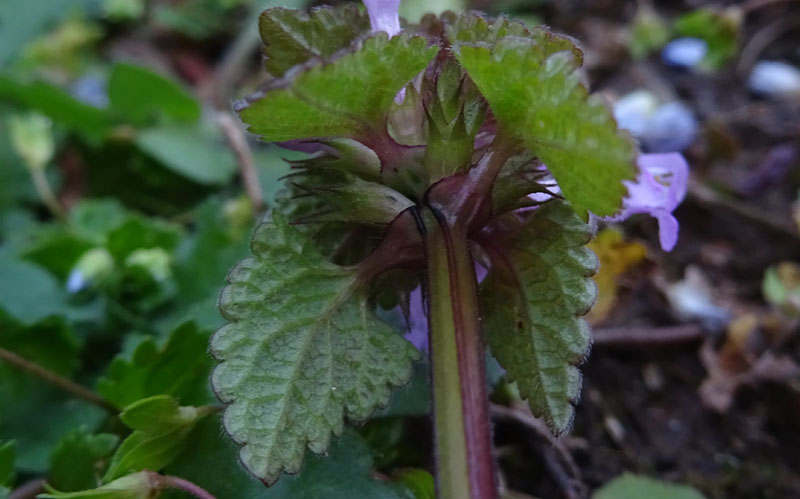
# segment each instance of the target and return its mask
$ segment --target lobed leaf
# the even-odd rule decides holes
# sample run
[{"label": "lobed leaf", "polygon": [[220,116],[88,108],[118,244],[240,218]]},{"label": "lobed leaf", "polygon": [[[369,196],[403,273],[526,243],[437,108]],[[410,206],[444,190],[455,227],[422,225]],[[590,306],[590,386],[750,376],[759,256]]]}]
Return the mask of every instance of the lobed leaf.
[{"label": "lobed leaf", "polygon": [[98,381],[97,390],[105,399],[119,407],[124,407],[138,400],[151,396],[164,394],[174,396],[186,405],[199,405],[209,402],[210,395],[207,380],[211,365],[211,360],[206,353],[207,349],[208,333],[198,329],[194,322],[186,322],[175,329],[163,346],[158,346],[154,339],[148,338],[138,345],[129,359],[119,356],[112,361],[105,376]]},{"label": "lobed leaf", "polygon": [[389,39],[384,32],[365,40],[359,51],[343,56],[329,64],[319,65],[300,74],[284,88],[270,90],[262,97],[240,111],[241,116],[251,132],[262,136],[265,141],[272,142],[324,137],[354,137],[385,125],[386,116],[398,91],[427,65],[437,51],[437,47],[429,47],[427,38],[401,35]]},{"label": "lobed leaf", "polygon": [[268,72],[275,77],[281,77],[292,67],[306,62],[310,59],[320,58],[326,60],[339,50],[347,47],[360,35],[368,32],[370,27],[368,16],[354,4],[346,4],[336,8],[325,6],[314,8],[308,14],[301,10],[277,7],[265,10],[259,18],[259,30],[264,44],[265,66]]},{"label": "lobed leaf", "polygon": [[454,47],[454,53],[487,100],[498,123],[498,134],[520,141],[542,160],[556,179],[566,199],[570,201],[576,212],[586,219],[588,210],[599,216],[611,215],[619,210],[626,189],[622,181],[633,177],[636,150],[629,134],[619,132],[609,110],[598,97],[590,96],[581,81],[580,64],[575,52],[566,48],[563,39],[543,36],[532,38],[505,37],[489,47],[483,42],[463,43]]},{"label": "lobed leaf", "polygon": [[592,236],[594,229],[580,220],[566,203],[551,202],[537,209],[518,235],[511,249],[505,253],[500,249],[490,250],[492,269],[480,287],[485,316],[485,332],[488,344],[499,363],[506,369],[509,380],[517,382],[521,396],[527,399],[533,413],[544,418],[554,432],[562,433],[569,427],[574,413],[573,406],[580,394],[581,376],[575,365],[582,361],[590,346],[590,331],[585,321],[579,317],[587,312],[595,300],[596,288],[590,277],[598,266],[594,254],[584,246]]},{"label": "lobed leaf", "polygon": [[235,441],[243,446],[240,451],[240,459],[252,473],[268,483],[275,482],[282,471],[296,474],[300,469],[306,445],[315,453],[323,453],[329,445],[331,434],[339,435],[344,430],[344,417],[357,421],[364,420],[377,408],[387,404],[391,387],[406,384],[411,374],[411,360],[417,357],[417,351],[389,326],[378,320],[368,308],[365,295],[355,278],[354,271],[328,263],[317,251],[309,238],[287,223],[280,214],[274,213],[273,222],[261,225],[254,234],[252,245],[254,256],[243,260],[233,268],[220,298],[220,310],[229,322],[212,337],[211,351],[221,361],[212,374],[212,384],[219,398],[228,405],[224,415],[224,425]]},{"label": "lobed leaf", "polygon": [[104,433],[92,435],[83,426],[73,430],[63,437],[54,450],[50,459],[49,484],[62,491],[78,491],[95,487],[99,478],[99,462],[109,457],[120,439],[115,435]]}]

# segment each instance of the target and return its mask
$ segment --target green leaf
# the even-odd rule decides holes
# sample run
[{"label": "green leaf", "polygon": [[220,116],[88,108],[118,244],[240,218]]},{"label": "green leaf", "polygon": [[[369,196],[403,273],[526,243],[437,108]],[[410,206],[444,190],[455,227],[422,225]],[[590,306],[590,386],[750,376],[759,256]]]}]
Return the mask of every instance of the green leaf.
[{"label": "green leaf", "polygon": [[211,367],[211,359],[207,356],[208,333],[198,329],[194,322],[186,322],[174,330],[165,344],[159,347],[153,338],[147,338],[139,344],[129,358],[118,356],[111,363],[105,376],[98,381],[97,390],[105,399],[119,407],[124,407],[140,399],[161,394],[175,396],[182,404],[199,405],[210,402],[213,397],[208,389],[208,377]]},{"label": "green leaf", "polygon": [[190,480],[220,499],[234,498],[263,499],[347,499],[358,498],[381,499],[412,499],[403,488],[374,479],[370,473],[373,463],[374,452],[358,434],[346,429],[341,437],[333,441],[326,456],[319,456],[307,452],[305,465],[301,473],[295,476],[285,476],[276,484],[269,488],[242,468],[237,459],[237,446],[220,431],[220,418],[212,416],[198,423],[188,438],[184,450],[164,472]]},{"label": "green leaf", "polygon": [[0,74],[0,98],[5,98],[32,110],[36,110],[50,117],[53,121],[69,130],[73,130],[91,138],[100,138],[108,129],[111,123],[106,111],[86,104],[77,100],[66,91],[53,85],[39,81],[21,82]]},{"label": "green leaf", "polygon": [[596,269],[597,261],[593,253],[584,246],[593,235],[594,227],[583,223],[565,203],[551,202],[537,209],[518,235],[510,250],[497,249],[490,252],[492,259],[491,271],[480,287],[485,316],[485,331],[488,344],[499,363],[506,369],[509,380],[518,382],[520,394],[527,399],[533,413],[544,418],[553,431],[560,434],[569,427],[574,413],[573,405],[580,394],[581,375],[575,366],[586,356],[590,343],[590,328],[579,316],[587,313],[595,299],[596,289],[590,277]]},{"label": "green leaf", "polygon": [[14,478],[14,463],[16,452],[15,441],[0,441],[0,487],[7,486],[11,486]]},{"label": "green leaf", "polygon": [[742,18],[740,9],[734,7],[727,9],[720,9],[704,8],[693,11],[682,16],[675,21],[675,30],[679,36],[700,38],[706,41],[708,49],[701,65],[710,70],[720,69],[736,55],[738,50]]},{"label": "green leaf", "polygon": [[95,245],[105,245],[109,233],[124,222],[128,214],[126,210],[118,200],[111,198],[105,199],[83,199],[72,208],[69,214],[69,227],[78,236],[92,242]]},{"label": "green leaf", "polygon": [[412,468],[403,470],[393,476],[394,480],[398,481],[404,485],[412,492],[415,499],[436,499],[435,484],[433,476],[428,472],[421,469]]},{"label": "green leaf", "polygon": [[391,387],[406,384],[411,374],[411,362],[419,353],[389,326],[377,319],[368,307],[365,292],[356,280],[354,270],[330,264],[319,254],[309,238],[287,223],[281,215],[273,213],[274,223],[263,223],[255,232],[252,243],[253,256],[242,261],[234,267],[220,296],[220,310],[229,322],[212,337],[211,351],[221,361],[212,374],[212,384],[220,399],[228,405],[224,419],[226,428],[236,442],[243,444],[240,455],[243,464],[254,474],[268,483],[276,482],[282,470],[296,474],[300,469],[306,445],[314,452],[321,453],[327,449],[331,434],[342,434],[345,416],[354,421],[364,421],[376,408],[387,404]]},{"label": "green leaf", "polygon": [[354,4],[346,4],[337,8],[324,6],[315,8],[308,15],[305,11],[278,7],[265,10],[259,18],[259,30],[264,43],[265,67],[270,74],[276,77],[281,77],[291,68],[306,61],[319,58],[327,60],[336,52],[347,47],[360,35],[369,31],[369,18]]},{"label": "green leaf", "polygon": [[404,35],[398,35],[389,40],[384,32],[366,40],[357,52],[343,56],[330,64],[318,65],[296,77],[284,88],[268,91],[262,98],[251,103],[240,112],[243,121],[248,124],[251,132],[262,136],[265,141],[273,142],[320,137],[356,137],[383,126],[386,116],[398,91],[427,65],[437,51],[437,47],[429,47],[425,37],[410,38]]},{"label": "green leaf", "polygon": [[0,67],[6,67],[7,63],[12,62],[24,53],[23,47],[29,42],[44,32],[54,23],[63,19],[69,10],[79,9],[94,2],[96,0],[3,0],[0,4],[0,54]]},{"label": "green leaf", "polygon": [[134,402],[119,415],[123,422],[135,431],[123,441],[113,456],[103,481],[108,482],[130,473],[146,469],[157,471],[170,463],[180,452],[188,435],[197,421],[216,410],[209,406],[199,407],[179,406],[176,400],[166,395],[159,395]]},{"label": "green leaf", "polygon": [[85,427],[75,429],[63,437],[54,450],[50,460],[49,484],[62,491],[76,491],[94,488],[97,484],[100,476],[99,461],[103,460],[111,455],[119,440],[116,435],[103,433],[95,435],[90,434]]},{"label": "green leaf", "polygon": [[[41,472],[46,470],[52,449],[67,432],[79,425],[93,426],[104,414],[100,409],[70,397],[42,380],[20,371],[0,361],[0,401],[15,401],[4,405],[0,411],[0,439],[14,438],[17,443],[17,466],[27,471]],[[78,343],[72,330],[62,316],[46,318],[30,325],[17,321],[0,311],[0,346],[67,377],[71,376],[78,367]]]},{"label": "green leaf", "polygon": [[27,260],[35,263],[45,268],[61,280],[65,280],[75,264],[85,252],[93,248],[93,244],[61,226],[47,226],[34,232],[30,242],[22,251],[21,256]]},{"label": "green leaf", "polygon": [[643,59],[653,52],[662,48],[669,40],[670,34],[670,30],[655,10],[647,4],[640,5],[634,18],[631,23],[630,32],[629,49],[633,58],[639,60]]},{"label": "green leaf", "polygon": [[[194,221],[195,231],[191,236],[185,239],[177,253],[175,267],[175,277],[177,288],[176,321],[192,320],[202,328],[216,329],[224,323],[216,306],[219,293],[219,283],[223,281],[231,263],[244,257],[249,253],[248,248],[249,237],[252,230],[252,206],[249,199],[241,199],[230,200],[224,203],[212,198],[197,209]],[[251,210],[240,218],[240,211],[242,203]]]},{"label": "green leaf", "polygon": [[0,283],[4,283],[0,288],[0,312],[4,311],[16,319],[27,324],[31,324],[58,313],[63,312],[65,305],[65,295],[54,278],[44,270],[37,266],[17,259],[6,249],[0,247]]},{"label": "green leaf", "polygon": [[162,126],[144,130],[137,135],[136,142],[141,150],[159,161],[167,168],[200,184],[223,184],[229,182],[236,170],[236,161],[232,153],[218,138],[210,137],[197,127],[186,127]]},{"label": "green leaf", "polygon": [[156,493],[153,489],[150,472],[145,471],[122,477],[98,488],[74,492],[59,492],[51,487],[47,487],[49,494],[41,494],[37,497],[44,499],[152,499]]},{"label": "green leaf", "polygon": [[172,251],[178,244],[182,234],[179,226],[156,218],[149,218],[136,215],[129,217],[126,221],[108,234],[106,248],[117,261],[123,261],[135,251],[142,249],[160,248],[168,252]]},{"label": "green leaf", "polygon": [[542,36],[537,39],[503,38],[490,49],[479,42],[473,45],[461,44],[454,48],[454,53],[487,100],[499,126],[498,134],[520,141],[544,162],[577,213],[586,218],[588,211],[601,216],[610,215],[619,210],[626,189],[622,181],[634,177],[635,146],[627,133],[618,131],[610,112],[599,98],[589,96],[582,82],[576,55],[564,47],[564,39]]},{"label": "green leaf", "polygon": [[649,499],[704,499],[703,495],[695,489],[691,487],[678,485],[626,472],[622,475],[610,481],[594,493],[591,499],[640,499],[645,497]]},{"label": "green leaf", "polygon": [[160,118],[165,118],[176,122],[193,123],[199,119],[201,110],[198,102],[183,88],[172,80],[157,74],[145,68],[128,64],[118,63],[112,68],[108,84],[108,93],[111,110],[117,113],[122,117],[136,124],[148,124]]}]

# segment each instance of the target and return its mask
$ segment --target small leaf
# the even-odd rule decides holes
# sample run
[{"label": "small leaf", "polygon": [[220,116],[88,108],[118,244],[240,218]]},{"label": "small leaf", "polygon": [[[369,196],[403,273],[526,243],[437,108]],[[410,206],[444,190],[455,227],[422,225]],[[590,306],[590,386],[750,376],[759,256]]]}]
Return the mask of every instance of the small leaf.
[{"label": "small leaf", "polygon": [[212,384],[219,398],[228,405],[223,422],[231,437],[243,446],[240,452],[241,462],[254,474],[266,482],[275,482],[282,471],[296,474],[300,469],[306,445],[316,453],[323,453],[329,445],[331,434],[340,435],[344,428],[344,417],[357,421],[365,420],[376,408],[387,404],[391,387],[407,383],[411,373],[411,360],[418,355],[415,349],[390,327],[377,319],[367,307],[364,291],[357,284],[352,270],[332,265],[322,258],[310,240],[275,213],[274,222],[261,225],[254,234],[252,248],[255,256],[241,261],[228,276],[229,285],[221,292],[220,305],[223,316],[230,322],[212,337],[211,351],[221,361],[212,374]]},{"label": "small leaf", "polygon": [[65,305],[65,295],[54,278],[40,267],[14,258],[7,249],[0,248],[0,283],[4,283],[0,288],[0,315],[4,312],[23,323],[31,324],[64,311]]},{"label": "small leaf", "polygon": [[425,470],[414,468],[403,470],[393,476],[394,480],[400,482],[412,492],[415,499],[436,499],[435,484],[433,476]]},{"label": "small leaf", "polygon": [[124,223],[109,232],[106,245],[107,249],[117,261],[122,262],[137,250],[143,249],[160,248],[168,252],[174,249],[178,244],[182,234],[179,226],[156,218],[147,218],[137,215],[132,215]]},{"label": "small leaf", "polygon": [[422,37],[410,38],[404,35],[398,35],[389,40],[383,32],[366,40],[358,51],[341,57],[331,64],[316,66],[300,74],[284,88],[272,90],[239,112],[251,132],[262,136],[265,141],[272,142],[324,137],[353,137],[383,126],[388,112],[398,91],[426,66],[436,52],[436,47],[429,47],[426,39]]},{"label": "small leaf", "polygon": [[188,123],[194,123],[199,119],[201,110],[198,102],[178,84],[171,80],[142,67],[119,63],[112,68],[108,84],[108,93],[111,110],[135,124],[148,124],[159,118],[166,118],[177,122]]},{"label": "small leaf", "polygon": [[595,300],[596,288],[590,277],[598,266],[594,254],[584,246],[592,236],[594,228],[582,222],[565,203],[551,202],[537,209],[516,238],[512,248],[506,253],[490,252],[493,267],[481,286],[482,302],[485,308],[485,328],[487,341],[499,363],[506,369],[509,380],[518,382],[520,394],[527,399],[533,413],[544,418],[554,432],[563,433],[570,425],[574,411],[573,405],[580,394],[581,377],[576,365],[586,356],[590,343],[590,331],[585,321],[579,317],[587,312]]},{"label": "small leaf", "polygon": [[110,232],[126,220],[127,212],[125,208],[118,200],[111,198],[104,199],[84,199],[79,202],[69,211],[69,226],[79,237],[87,239],[95,245],[104,245]]},{"label": "small leaf", "polygon": [[103,481],[108,482],[130,473],[146,469],[156,471],[169,464],[182,449],[186,438],[198,420],[214,411],[210,406],[196,408],[179,406],[176,400],[166,395],[160,395],[137,401],[126,408],[120,415],[123,422],[135,431],[124,440],[113,456]]},{"label": "small leaf", "polygon": [[592,499],[639,499],[643,498],[654,499],[704,499],[704,496],[695,489],[691,487],[679,485],[629,473],[625,473],[606,484],[592,495]]},{"label": "small leaf", "polygon": [[454,53],[488,102],[498,122],[498,133],[520,141],[545,163],[576,212],[586,219],[588,211],[601,216],[615,214],[627,190],[621,181],[634,178],[635,147],[628,134],[619,132],[609,110],[597,97],[589,97],[578,68],[580,62],[574,52],[565,47],[563,38],[541,34],[533,39],[517,38],[504,38],[491,48],[479,43],[472,45],[462,44],[454,48]]},{"label": "small leaf", "polygon": [[54,450],[50,460],[49,484],[62,491],[76,491],[93,488],[97,485],[100,476],[98,462],[110,456],[120,439],[115,435],[102,433],[103,434],[91,435],[85,428],[81,427],[74,430],[64,436]]},{"label": "small leaf", "polygon": [[105,376],[98,381],[97,390],[105,399],[119,407],[124,407],[140,399],[161,394],[174,396],[182,403],[189,405],[201,405],[209,402],[211,397],[208,387],[208,376],[210,372],[211,360],[207,354],[208,333],[200,330],[191,322],[186,322],[173,331],[165,344],[159,347],[154,339],[148,338],[140,343],[129,358],[119,356],[112,361]]},{"label": "small leaf", "polygon": [[236,161],[229,149],[219,140],[208,136],[198,128],[166,126],[146,129],[137,135],[136,142],[141,150],[159,161],[167,168],[200,184],[223,184],[229,181],[236,171]]},{"label": "small leaf", "polygon": [[290,68],[315,58],[329,59],[337,51],[347,47],[360,35],[369,31],[369,19],[355,4],[346,4],[337,8],[324,6],[315,8],[308,14],[301,10],[289,9],[278,7],[265,10],[259,18],[259,30],[264,43],[265,67],[270,74],[276,77],[282,77]]},{"label": "small leaf", "polygon": [[720,69],[736,55],[739,48],[739,43],[742,20],[741,8],[736,7],[725,9],[703,8],[688,13],[675,20],[675,29],[678,35],[686,37],[696,37],[706,41],[708,50],[701,64],[708,69],[715,70]]},{"label": "small leaf", "polygon": [[61,492],[46,486],[49,493],[36,496],[43,499],[151,499],[155,496],[154,485],[151,480],[151,472],[147,471],[136,473],[122,477],[98,488],[74,492]]}]

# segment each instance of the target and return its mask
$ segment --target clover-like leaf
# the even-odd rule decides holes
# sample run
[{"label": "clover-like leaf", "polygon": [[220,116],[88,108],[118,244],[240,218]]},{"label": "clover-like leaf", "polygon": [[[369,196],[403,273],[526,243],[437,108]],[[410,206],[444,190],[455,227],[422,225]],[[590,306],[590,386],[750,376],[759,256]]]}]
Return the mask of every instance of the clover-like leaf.
[{"label": "clover-like leaf", "polygon": [[348,46],[360,35],[369,31],[369,20],[365,13],[354,4],[346,4],[336,8],[323,6],[312,9],[308,14],[301,10],[277,7],[265,10],[259,18],[259,30],[264,43],[265,67],[270,74],[276,77],[281,77],[292,67],[314,58],[328,59],[337,51]]},{"label": "clover-like leaf", "polygon": [[98,482],[99,462],[106,459],[112,452],[120,439],[116,435],[105,433],[94,435],[88,433],[85,427],[79,427],[66,434],[59,442],[50,458],[49,485],[63,491],[75,491],[94,488]]},{"label": "clover-like leaf", "polygon": [[596,286],[590,278],[597,266],[596,256],[585,246],[595,229],[580,220],[567,204],[555,201],[539,207],[517,236],[510,250],[491,246],[492,269],[481,287],[487,342],[498,361],[506,370],[509,379],[518,383],[520,394],[527,399],[534,414],[543,417],[554,432],[561,433],[570,425],[574,411],[573,405],[579,396],[581,377],[576,365],[586,356],[590,343],[590,330],[584,319],[579,317],[587,312],[595,300]]},{"label": "clover-like leaf", "polygon": [[549,38],[541,34],[532,38],[506,37],[489,47],[483,42],[458,45],[453,51],[488,102],[498,124],[498,134],[521,142],[545,163],[577,213],[586,218],[588,210],[597,215],[610,215],[618,211],[626,191],[623,181],[634,177],[635,146],[627,133],[619,132],[610,112],[600,99],[589,95],[581,81],[580,64],[575,52],[565,47],[563,38]]},{"label": "clover-like leaf", "polygon": [[211,351],[221,361],[212,374],[212,384],[220,399],[228,404],[224,416],[224,425],[235,441],[242,445],[239,458],[251,472],[269,484],[276,481],[282,471],[293,473],[300,470],[306,446],[316,453],[323,453],[329,445],[331,434],[340,435],[344,428],[344,417],[357,421],[364,420],[377,408],[388,403],[391,387],[405,384],[411,376],[411,361],[419,354],[402,336],[374,316],[353,270],[328,263],[317,251],[309,238],[287,223],[281,215],[274,213],[272,223],[262,224],[255,232],[252,244],[253,256],[238,263],[228,276],[229,284],[222,291],[219,304],[224,317],[231,322],[212,336]]},{"label": "clover-like leaf", "polygon": [[105,376],[98,381],[97,390],[105,399],[119,407],[124,407],[142,398],[163,394],[175,396],[181,403],[199,405],[209,402],[210,394],[207,381],[211,366],[211,360],[207,354],[207,341],[209,333],[198,329],[194,323],[188,322],[176,328],[163,346],[159,346],[153,338],[147,338],[138,345],[129,358],[119,356],[112,361]]},{"label": "clover-like leaf", "polygon": [[333,63],[316,66],[300,74],[284,88],[272,90],[240,111],[243,121],[247,123],[251,132],[262,136],[265,141],[273,142],[322,137],[357,137],[385,124],[386,116],[398,91],[426,66],[436,52],[437,47],[429,47],[427,38],[401,35],[389,39],[384,32],[367,39],[359,51],[340,57]]}]

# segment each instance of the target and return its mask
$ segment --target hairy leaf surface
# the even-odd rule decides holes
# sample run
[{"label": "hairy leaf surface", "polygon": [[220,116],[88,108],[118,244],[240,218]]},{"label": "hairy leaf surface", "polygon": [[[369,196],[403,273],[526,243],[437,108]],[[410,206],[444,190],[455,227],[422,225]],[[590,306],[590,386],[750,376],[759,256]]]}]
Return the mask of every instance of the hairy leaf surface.
[{"label": "hairy leaf surface", "polygon": [[387,114],[398,91],[428,64],[436,51],[436,47],[428,47],[428,39],[421,37],[410,38],[404,35],[395,36],[390,41],[383,32],[366,40],[358,52],[341,57],[331,64],[317,66],[300,74],[285,88],[268,91],[264,96],[241,111],[241,117],[250,127],[251,132],[262,136],[265,141],[274,142],[321,137],[353,137],[384,125]]},{"label": "hairy leaf surface", "polygon": [[348,46],[360,35],[369,31],[369,20],[365,13],[357,8],[356,4],[346,4],[337,8],[325,6],[312,9],[309,14],[301,10],[278,7],[265,10],[259,18],[259,30],[264,43],[265,67],[270,74],[276,77],[281,77],[292,67],[314,58],[328,59],[337,51]]},{"label": "hairy leaf surface", "polygon": [[220,298],[221,312],[230,322],[215,334],[211,342],[212,353],[221,361],[212,375],[212,384],[221,400],[229,404],[224,415],[224,425],[234,440],[243,445],[240,454],[241,460],[251,472],[266,482],[275,482],[282,471],[299,472],[306,446],[320,454],[328,448],[331,434],[342,434],[345,416],[352,420],[364,420],[378,407],[387,404],[391,387],[407,383],[411,373],[411,360],[418,355],[415,349],[390,327],[377,319],[368,308],[364,291],[358,287],[352,270],[329,264],[316,250],[310,240],[275,213],[273,224],[265,223],[256,230],[252,244],[254,256],[241,261],[230,273]]},{"label": "hairy leaf surface", "polygon": [[491,249],[492,269],[481,287],[487,341],[499,363],[506,369],[509,379],[518,383],[521,395],[526,398],[534,414],[543,417],[556,434],[565,431],[571,422],[574,410],[573,406],[580,393],[581,376],[575,365],[583,359],[590,345],[590,328],[580,316],[588,311],[595,299],[596,289],[591,278],[597,264],[594,254],[584,246],[593,235],[593,227],[582,222],[566,203],[552,202],[539,208],[518,235],[510,251],[499,248]]},{"label": "hairy leaf surface", "polygon": [[575,52],[564,49],[564,38],[549,38],[543,35],[531,38],[506,37],[490,47],[482,42],[458,45],[455,54],[488,102],[498,122],[500,133],[521,141],[545,163],[576,212],[585,218],[588,211],[601,216],[610,215],[619,210],[626,189],[622,181],[634,177],[635,147],[628,134],[619,132],[609,110],[598,98],[588,96],[587,90],[582,83]]}]

